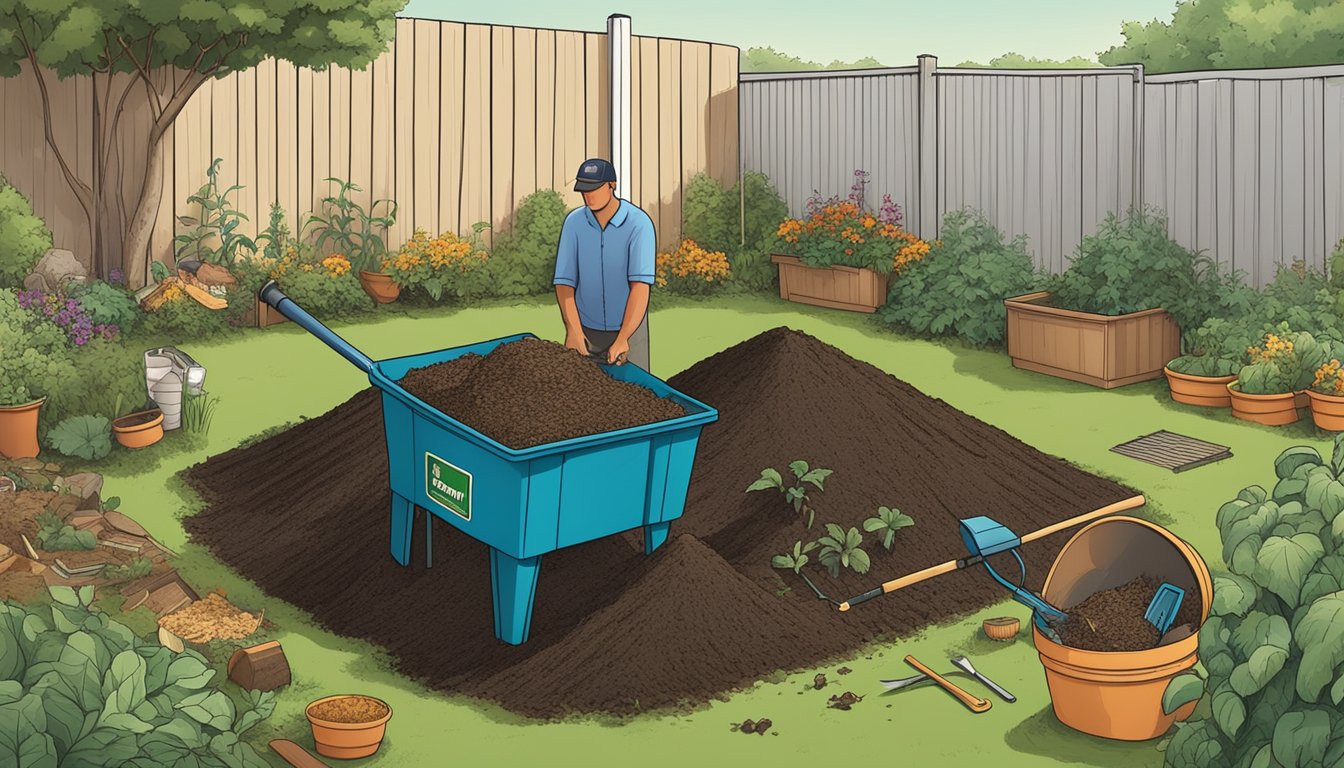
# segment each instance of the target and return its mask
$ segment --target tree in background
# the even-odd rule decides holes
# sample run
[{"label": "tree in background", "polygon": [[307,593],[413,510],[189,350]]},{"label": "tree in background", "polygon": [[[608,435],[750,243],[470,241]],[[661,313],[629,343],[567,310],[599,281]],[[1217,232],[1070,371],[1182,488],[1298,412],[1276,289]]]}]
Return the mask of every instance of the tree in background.
[{"label": "tree in background", "polygon": [[1344,3],[1339,0],[1192,0],[1178,3],[1171,21],[1126,22],[1122,27],[1125,43],[1101,53],[1099,59],[1105,65],[1142,63],[1148,72],[1156,72],[1318,65],[1344,62]]},{"label": "tree in background", "polygon": [[992,59],[988,64],[981,64],[971,61],[967,61],[957,65],[961,67],[988,68],[1038,69],[1051,68],[1079,68],[1098,67],[1103,66],[1096,61],[1083,57],[1077,56],[1064,60],[1045,59],[1029,57],[1014,52],[1010,52]]},{"label": "tree in background", "polygon": [[771,47],[756,47],[748,49],[741,54],[739,67],[741,72],[747,73],[804,71],[876,68],[886,66],[872,57],[865,57],[852,62],[844,62],[837,60],[825,65],[814,61],[809,61],[783,53]]},{"label": "tree in background", "polygon": [[[105,276],[111,269],[121,267],[134,288],[142,284],[148,271],[148,246],[162,195],[163,161],[159,143],[180,112],[204,82],[253,67],[269,56],[319,71],[333,65],[362,70],[384,50],[395,33],[395,16],[406,4],[405,0],[289,0],[284,3],[262,3],[246,0],[193,0],[185,3],[120,0],[80,3],[63,0],[0,0],[0,76],[18,76],[24,63],[33,71],[41,94],[46,141],[88,219],[93,245],[91,260],[95,273]],[[71,118],[52,113],[48,76],[39,65],[60,78],[95,75],[92,122],[93,156],[87,177],[74,166],[74,146],[63,152],[54,139],[53,120]],[[139,167],[122,167],[119,132],[131,93],[141,94],[134,109],[145,110],[151,121],[147,132],[132,137],[146,149]],[[140,182],[136,200],[121,199],[123,177]]]}]

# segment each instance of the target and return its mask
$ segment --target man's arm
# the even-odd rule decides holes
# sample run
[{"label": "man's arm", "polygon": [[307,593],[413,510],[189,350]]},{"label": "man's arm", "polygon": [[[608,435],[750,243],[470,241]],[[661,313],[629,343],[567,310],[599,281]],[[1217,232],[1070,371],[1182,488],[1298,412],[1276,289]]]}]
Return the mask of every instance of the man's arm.
[{"label": "man's arm", "polygon": [[654,229],[650,221],[646,223],[632,240],[627,258],[627,277],[630,289],[620,330],[609,351],[609,362],[616,362],[616,357],[628,352],[630,339],[644,320],[648,307],[650,288],[655,279],[656,257],[656,241]]},{"label": "man's arm", "polygon": [[648,307],[650,288],[648,283],[635,281],[630,283],[630,292],[626,305],[625,312],[617,339],[628,346],[628,342],[643,321]]},{"label": "man's arm", "polygon": [[588,354],[586,340],[583,334],[575,297],[578,274],[578,238],[567,219],[562,229],[557,249],[556,264],[553,281],[555,287],[557,302],[566,331],[565,346],[584,355]]}]

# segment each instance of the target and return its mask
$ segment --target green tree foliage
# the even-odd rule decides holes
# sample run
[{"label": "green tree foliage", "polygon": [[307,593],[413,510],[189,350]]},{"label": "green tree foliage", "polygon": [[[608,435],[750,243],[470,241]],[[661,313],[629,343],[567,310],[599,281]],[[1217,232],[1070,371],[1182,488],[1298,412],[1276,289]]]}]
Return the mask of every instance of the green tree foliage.
[{"label": "green tree foliage", "polygon": [[52,236],[41,219],[35,215],[29,201],[23,194],[0,177],[0,287],[18,287],[48,249],[52,247]]},{"label": "green tree foliage", "polygon": [[994,58],[986,64],[982,64],[972,61],[964,61],[958,67],[991,68],[1032,69],[1076,68],[1098,67],[1102,66],[1098,61],[1080,56],[1075,56],[1065,60],[1029,57],[1015,52],[1010,52]]},{"label": "green tree foliage", "polygon": [[[61,78],[99,73],[126,73],[132,75],[95,91],[94,139],[89,173],[83,174],[50,138],[46,148],[27,147],[28,152],[52,152],[86,215],[94,245],[92,259],[95,270],[105,274],[121,262],[132,287],[139,287],[146,273],[147,248],[162,193],[163,153],[158,151],[160,141],[188,101],[205,81],[247,69],[269,56],[319,71],[332,64],[362,70],[378,56],[395,33],[395,14],[405,6],[405,0],[290,0],[284,3],[260,3],[249,0],[198,0],[186,3],[147,3],[130,0],[108,0],[96,3],[52,2],[48,0],[0,0],[0,76],[16,76],[24,67],[37,72],[48,137],[56,120],[48,95],[51,73]],[[145,97],[129,102],[149,124],[147,131],[140,122],[125,125],[145,145],[141,167],[120,168],[113,160],[130,93]],[[123,176],[143,181],[138,200],[119,200]],[[130,211],[128,220],[119,212]]]},{"label": "green tree foliage", "polygon": [[872,57],[864,57],[851,62],[835,60],[828,64],[807,60],[781,52],[772,47],[752,47],[741,53],[739,68],[742,73],[805,71],[875,68],[886,66]]},{"label": "green tree foliage", "polygon": [[1344,37],[1338,33],[1344,22],[1344,6],[1336,0],[1202,0],[1178,3],[1170,20],[1130,21],[1122,25],[1125,42],[1098,55],[1104,65],[1140,63],[1151,73],[1178,71],[1317,65],[1344,62]]}]

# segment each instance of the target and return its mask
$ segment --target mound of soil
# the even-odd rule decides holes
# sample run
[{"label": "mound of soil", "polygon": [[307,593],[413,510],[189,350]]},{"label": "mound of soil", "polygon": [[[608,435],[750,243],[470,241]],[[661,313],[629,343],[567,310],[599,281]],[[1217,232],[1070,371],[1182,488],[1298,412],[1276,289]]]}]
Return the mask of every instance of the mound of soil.
[{"label": "mound of soil", "polygon": [[525,339],[500,345],[485,356],[469,355],[407,372],[400,383],[407,391],[446,414],[509,447],[517,449],[667,420],[686,414],[682,406],[643,387],[614,379],[603,372],[596,363],[556,343],[538,339]]},{"label": "mound of soil", "polygon": [[[1145,619],[1144,615],[1160,585],[1159,580],[1148,576],[1141,576],[1121,586],[1095,593],[1067,611],[1069,618],[1056,626],[1061,640],[1066,646],[1086,650],[1112,652],[1146,650],[1157,646],[1161,637],[1156,627]],[[1182,603],[1172,626],[1188,624],[1192,627],[1198,625],[1200,608],[1197,599],[1186,598]]]},{"label": "mound of soil", "polygon": [[[390,500],[378,394],[368,389],[331,412],[254,445],[213,457],[186,475],[208,507],[184,522],[193,537],[267,592],[301,607],[332,631],[383,645],[401,671],[429,686],[495,701],[510,710],[539,717],[598,711],[622,714],[715,697],[776,671],[812,667],[884,637],[897,636],[1004,599],[1005,592],[979,569],[954,572],[843,613],[815,598],[795,575],[770,568],[770,557],[820,536],[825,522],[858,527],[882,505],[898,507],[917,521],[898,533],[893,553],[884,552],[871,533],[864,538],[873,570],[830,580],[820,568],[809,572],[825,591],[844,600],[884,581],[962,555],[957,519],[984,513],[1022,533],[1134,495],[1133,491],[1073,468],[807,335],[780,327],[712,356],[668,381],[674,388],[719,408],[720,420],[702,432],[686,511],[663,550],[645,558],[636,533],[609,537],[549,553],[543,558],[529,642],[516,648],[494,640],[486,547],[436,520],[434,567],[426,570],[417,540],[411,567],[398,567],[388,554]],[[787,473],[787,463],[800,458],[833,471],[823,492],[811,491],[817,526],[808,531],[780,493],[744,491],[767,465]],[[1069,530],[1023,548],[1031,587],[1037,588]],[[996,567],[1015,574],[1010,556]]]}]

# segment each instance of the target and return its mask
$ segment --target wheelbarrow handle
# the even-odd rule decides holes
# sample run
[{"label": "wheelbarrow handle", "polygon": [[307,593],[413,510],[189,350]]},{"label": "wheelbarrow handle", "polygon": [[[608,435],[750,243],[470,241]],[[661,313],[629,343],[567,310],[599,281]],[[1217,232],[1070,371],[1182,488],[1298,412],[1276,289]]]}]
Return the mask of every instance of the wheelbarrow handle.
[{"label": "wheelbarrow handle", "polygon": [[286,295],[273,278],[261,287],[257,298],[271,307],[325,343],[366,374],[371,372],[374,364],[372,360],[315,318]]}]

